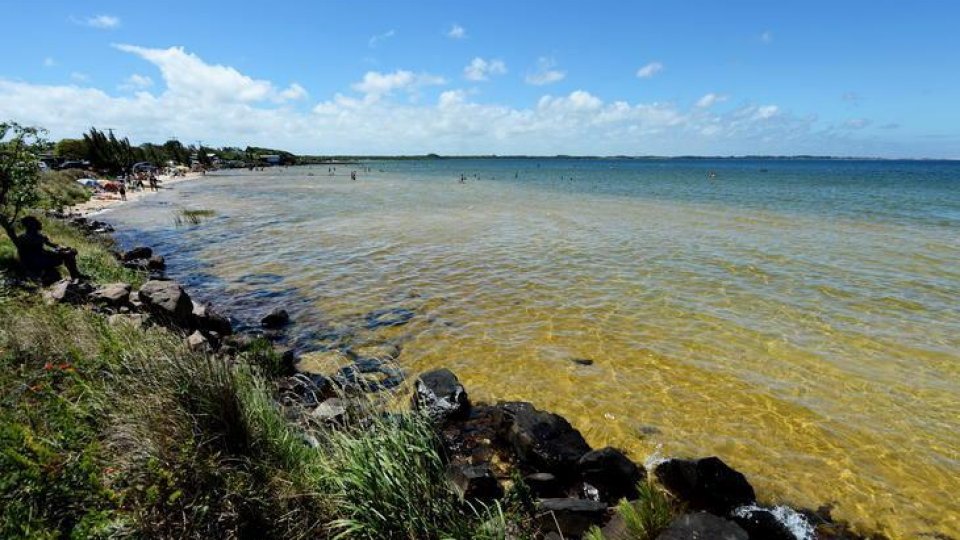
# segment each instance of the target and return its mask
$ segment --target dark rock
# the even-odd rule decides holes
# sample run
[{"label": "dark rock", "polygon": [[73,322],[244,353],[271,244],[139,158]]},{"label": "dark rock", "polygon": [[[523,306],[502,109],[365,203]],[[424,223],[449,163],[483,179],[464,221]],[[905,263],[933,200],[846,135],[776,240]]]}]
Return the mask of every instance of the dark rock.
[{"label": "dark rock", "polygon": [[271,329],[278,329],[284,326],[290,322],[290,318],[288,313],[285,309],[276,308],[261,319],[261,323],[264,328]]},{"label": "dark rock", "polygon": [[657,540],[748,540],[749,536],[742,528],[735,523],[708,513],[701,512],[683,515],[675,519],[666,530],[657,536]]},{"label": "dark rock", "polygon": [[211,342],[199,331],[196,331],[186,338],[186,343],[188,348],[193,351],[200,352],[208,352],[212,350]]},{"label": "dark rock", "polygon": [[523,478],[525,482],[533,494],[538,498],[556,498],[563,496],[563,489],[555,475],[548,473],[533,473]]},{"label": "dark rock", "polygon": [[397,326],[405,324],[415,316],[414,312],[408,309],[400,308],[393,308],[374,311],[366,314],[364,318],[366,322],[366,329],[376,329],[376,328]]},{"label": "dark rock", "polygon": [[576,364],[579,365],[586,366],[590,366],[594,364],[594,362],[592,359],[582,358],[572,358],[571,361]]},{"label": "dark rock", "polygon": [[623,454],[620,450],[609,447],[591,451],[583,455],[578,462],[578,466],[582,479],[599,490],[601,499],[609,503],[613,503],[624,497],[630,500],[636,499],[638,495],[637,488],[637,483],[644,479],[645,475],[644,471]]},{"label": "dark rock", "polygon": [[607,505],[601,502],[567,498],[550,498],[537,501],[538,515],[537,520],[542,531],[553,531],[558,529],[564,538],[581,537],[592,525],[599,525],[606,515]]},{"label": "dark rock", "polygon": [[132,288],[128,283],[114,283],[101,286],[91,293],[90,298],[92,302],[113,307],[118,307],[127,305]]},{"label": "dark rock", "polygon": [[229,319],[218,312],[211,303],[200,304],[194,303],[192,312],[195,326],[203,330],[216,332],[222,336],[231,335],[233,331],[231,323]]},{"label": "dark rock", "polygon": [[122,260],[126,262],[146,259],[150,259],[152,255],[152,249],[145,246],[139,246],[123,253]]},{"label": "dark rock", "polygon": [[156,255],[151,257],[147,261],[147,268],[152,271],[163,271],[166,267],[165,260],[164,256]]},{"label": "dark rock", "polygon": [[497,499],[503,496],[503,491],[495,476],[487,464],[472,465],[468,464],[452,465],[449,475],[452,481],[463,494],[463,498],[467,500],[490,500]]},{"label": "dark rock", "polygon": [[280,374],[283,376],[292,376],[297,372],[296,367],[298,360],[296,353],[293,349],[287,349],[281,353],[280,364]]},{"label": "dark rock", "polygon": [[[753,505],[736,508],[731,515],[732,519],[749,534],[751,539],[777,540],[809,540],[817,537],[814,528],[804,516],[786,507],[779,507],[775,509],[764,508]],[[782,518],[788,516],[792,525],[799,535],[791,531]],[[782,514],[779,518],[777,513]]]},{"label": "dark rock", "polygon": [[147,260],[143,259],[136,259],[138,260],[124,261],[122,264],[122,266],[128,269],[145,272],[149,270]]},{"label": "dark rock", "polygon": [[85,281],[69,279],[64,279],[55,283],[43,293],[44,298],[50,303],[71,303],[73,304],[85,302],[87,298],[93,291],[92,285]]},{"label": "dark rock", "polygon": [[591,450],[581,434],[564,418],[556,414],[537,410],[531,406],[519,406],[513,414],[513,420],[507,432],[507,439],[514,449],[521,463],[535,470],[552,473],[562,477],[576,474],[576,464],[582,456]]},{"label": "dark rock", "polygon": [[464,418],[469,414],[470,402],[466,390],[455,375],[449,369],[441,368],[424,373],[417,379],[413,399],[413,408],[425,411],[430,418],[441,424],[451,419]]},{"label": "dark rock", "polygon": [[321,375],[313,374],[299,373],[284,380],[279,384],[280,402],[286,406],[295,405],[306,407],[315,407],[330,397],[335,397],[335,392],[331,380]]},{"label": "dark rock", "polygon": [[190,325],[193,314],[193,304],[189,296],[178,283],[171,281],[160,281],[152,280],[146,282],[141,288],[138,295],[140,300],[148,311],[163,321],[186,327]]},{"label": "dark rock", "polygon": [[401,369],[394,364],[371,358],[359,358],[351,364],[339,369],[333,378],[334,382],[343,388],[349,390],[355,390],[367,392],[376,392],[395,388],[403,383],[404,375]]},{"label": "dark rock", "polygon": [[708,457],[696,461],[675,459],[668,460],[657,466],[655,473],[660,483],[680,499],[695,509],[709,511],[719,515],[726,515],[735,508],[755,502],[755,492],[744,476],[728,466],[717,457]]}]

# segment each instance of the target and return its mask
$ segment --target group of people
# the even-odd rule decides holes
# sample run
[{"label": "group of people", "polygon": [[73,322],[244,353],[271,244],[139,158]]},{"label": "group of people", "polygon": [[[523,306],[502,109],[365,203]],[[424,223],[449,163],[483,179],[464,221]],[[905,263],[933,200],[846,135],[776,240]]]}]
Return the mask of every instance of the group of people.
[{"label": "group of people", "polygon": [[138,191],[144,191],[145,181],[151,191],[159,191],[159,179],[154,170],[148,171],[140,171],[124,174],[117,177],[117,182],[119,185],[118,191],[122,200],[126,201],[126,192],[128,188]]}]

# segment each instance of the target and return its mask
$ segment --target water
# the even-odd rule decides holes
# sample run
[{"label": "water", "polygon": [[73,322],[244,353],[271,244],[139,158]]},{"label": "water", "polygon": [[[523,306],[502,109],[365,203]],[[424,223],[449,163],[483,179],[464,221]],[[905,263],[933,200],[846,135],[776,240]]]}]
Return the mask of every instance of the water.
[{"label": "water", "polygon": [[[410,373],[445,365],[460,375],[475,400],[524,399],[569,417],[594,446],[616,444],[641,461],[659,447],[662,455],[718,455],[748,476],[766,502],[809,506],[834,503],[834,515],[902,539],[936,533],[960,537],[960,304],[960,164],[945,162],[717,160],[503,160],[377,161],[353,183],[346,165],[332,178],[324,167],[218,173],[113,212],[106,217],[124,230],[121,241],[152,244],[169,259],[170,273],[202,298],[213,299],[241,322],[252,324],[273,305],[288,305],[295,321],[293,340],[305,350],[322,347],[329,336],[364,327],[364,314],[377,309],[407,308],[416,314],[407,325],[354,332],[353,342],[402,341],[401,365]],[[175,228],[172,217],[179,207],[217,210],[217,217],[193,228]],[[592,359],[592,366],[577,365],[572,358]]]}]

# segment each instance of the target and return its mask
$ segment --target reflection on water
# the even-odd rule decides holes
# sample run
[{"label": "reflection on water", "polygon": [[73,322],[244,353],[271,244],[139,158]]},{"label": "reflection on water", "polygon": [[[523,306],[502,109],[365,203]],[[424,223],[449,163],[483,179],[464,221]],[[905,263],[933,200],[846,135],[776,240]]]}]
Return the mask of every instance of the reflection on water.
[{"label": "reflection on water", "polygon": [[[348,168],[330,178],[325,167],[215,174],[106,216],[128,232],[121,240],[150,243],[169,259],[171,275],[243,322],[253,323],[271,307],[283,303],[295,318],[294,340],[307,351],[346,341],[355,346],[388,342],[402,346],[401,364],[409,373],[446,365],[459,374],[475,398],[525,399],[569,417],[594,445],[617,444],[641,460],[659,446],[665,455],[720,455],[746,474],[768,500],[813,506],[836,501],[835,515],[901,538],[931,532],[960,536],[960,424],[956,412],[960,397],[960,240],[960,165],[946,163],[549,160],[443,161],[372,163],[373,171],[351,183]],[[194,228],[174,227],[175,208],[215,209],[218,216]],[[406,325],[371,325],[370,313],[410,313]],[[461,172],[471,177],[466,185],[457,184]]]}]

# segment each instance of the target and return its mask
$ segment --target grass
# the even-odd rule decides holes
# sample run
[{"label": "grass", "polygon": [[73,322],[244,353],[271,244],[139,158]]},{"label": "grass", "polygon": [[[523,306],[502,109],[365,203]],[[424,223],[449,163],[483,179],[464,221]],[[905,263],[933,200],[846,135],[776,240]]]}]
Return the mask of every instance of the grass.
[{"label": "grass", "polygon": [[668,527],[674,516],[675,512],[667,495],[652,482],[645,479],[638,484],[639,498],[635,501],[621,500],[615,508],[616,512],[624,521],[626,535],[615,538],[606,538],[598,527],[591,528],[584,537],[584,540],[652,540]]},{"label": "grass", "polygon": [[91,193],[88,189],[78,183],[77,180],[86,176],[85,171],[68,170],[64,171],[48,171],[41,174],[39,186],[41,197],[41,204],[46,207],[57,209],[74,205],[89,200]]},{"label": "grass", "polygon": [[[320,446],[307,444],[304,429],[289,420],[275,399],[278,357],[270,348],[260,346],[229,360],[188,351],[181,335],[162,328],[108,323],[104,316],[80,307],[46,305],[35,292],[0,295],[0,537],[5,538],[371,538],[504,538],[521,518],[513,506],[474,507],[464,502],[446,478],[446,463],[432,427],[419,416],[388,414],[370,404],[369,416],[344,428],[319,428],[311,434]],[[137,283],[140,277],[120,267],[104,246],[50,220],[44,228],[53,241],[78,248],[81,268],[100,282],[121,280]],[[0,261],[13,262],[12,245],[0,241]]]},{"label": "grass", "polygon": [[201,224],[205,220],[217,215],[214,210],[206,209],[181,209],[174,215],[174,222],[177,227],[194,225],[193,226]]}]

